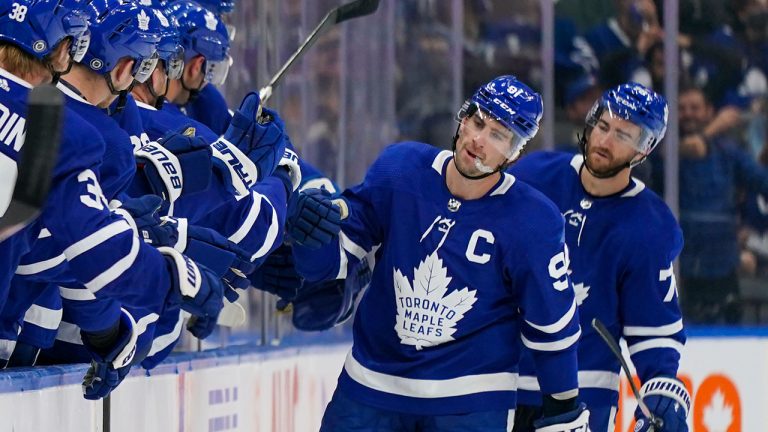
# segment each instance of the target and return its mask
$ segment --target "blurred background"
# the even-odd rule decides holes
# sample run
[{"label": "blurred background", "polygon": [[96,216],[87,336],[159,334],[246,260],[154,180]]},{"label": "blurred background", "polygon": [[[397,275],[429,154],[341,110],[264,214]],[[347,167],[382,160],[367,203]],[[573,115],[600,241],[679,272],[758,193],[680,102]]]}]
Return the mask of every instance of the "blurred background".
[{"label": "blurred background", "polygon": [[[768,3],[761,0],[684,0],[664,3],[660,0],[563,0],[554,2],[533,0],[384,0],[374,15],[346,22],[322,37],[290,71],[270,101],[286,121],[291,139],[304,157],[344,187],[360,182],[366,169],[386,144],[402,140],[417,140],[448,149],[456,127],[455,114],[463,101],[481,84],[500,74],[514,74],[545,95],[543,127],[526,151],[544,148],[578,152],[576,135],[583,131],[585,114],[604,89],[628,81],[637,81],[666,95],[670,103],[670,123],[666,139],[649,160],[632,172],[665,199],[678,217],[684,231],[685,247],[677,265],[677,281],[687,324],[764,324],[768,322],[768,151],[766,147],[766,105],[768,65]],[[239,101],[247,92],[264,85],[328,11],[340,3],[334,0],[257,0],[237,2],[235,13],[228,17],[238,29],[233,46],[234,65],[224,89],[228,101]],[[252,291],[252,328],[274,341],[291,332],[290,319],[273,314],[272,299]]]}]

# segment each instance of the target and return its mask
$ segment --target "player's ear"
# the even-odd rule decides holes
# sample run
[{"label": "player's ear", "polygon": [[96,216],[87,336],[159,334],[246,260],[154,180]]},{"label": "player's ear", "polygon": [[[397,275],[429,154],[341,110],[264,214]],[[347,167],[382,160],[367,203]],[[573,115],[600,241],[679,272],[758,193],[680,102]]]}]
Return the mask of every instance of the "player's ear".
[{"label": "player's ear", "polygon": [[117,90],[122,90],[128,87],[133,81],[132,71],[135,61],[135,60],[127,57],[120,59],[120,60],[111,72],[113,81]]},{"label": "player's ear", "polygon": [[203,67],[205,62],[205,58],[201,55],[197,55],[185,63],[184,73],[186,82],[189,82],[200,78],[198,78],[203,72]]}]

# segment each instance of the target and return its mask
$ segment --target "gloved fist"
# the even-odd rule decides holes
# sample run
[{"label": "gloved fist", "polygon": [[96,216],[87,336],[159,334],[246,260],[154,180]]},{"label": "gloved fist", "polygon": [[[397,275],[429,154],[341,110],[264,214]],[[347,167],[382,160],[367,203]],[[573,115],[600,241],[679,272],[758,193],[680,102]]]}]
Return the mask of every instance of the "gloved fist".
[{"label": "gloved fist", "polygon": [[147,195],[137,198],[126,200],[116,212],[125,215],[127,214],[133,220],[140,235],[145,243],[151,244],[156,247],[173,245],[178,242],[178,233],[175,226],[164,223],[158,213],[163,205],[163,199],[156,195]]},{"label": "gloved fist", "polygon": [[589,432],[589,412],[583,402],[576,409],[559,415],[547,417],[534,421],[534,427],[536,432]]},{"label": "gloved fist", "polygon": [[288,302],[293,301],[301,288],[304,281],[302,277],[296,272],[291,248],[289,245],[283,244],[267,256],[264,263],[249,277],[254,287],[271,293]]},{"label": "gloved fist", "polygon": [[307,189],[292,195],[288,206],[287,229],[289,236],[298,243],[309,248],[318,248],[331,242],[339,234],[341,222],[341,214],[338,206],[332,201],[330,193],[324,188],[319,189]]},{"label": "gloved fist", "polygon": [[223,137],[211,145],[215,159],[214,163],[228,171],[230,175],[225,177],[225,181],[230,181],[237,194],[242,194],[252,185],[273,173],[283,155],[286,145],[285,127],[283,122],[275,111],[262,107],[262,115],[267,120],[262,123],[256,117],[260,101],[257,93],[252,92],[245,97],[239,109],[235,112],[228,128]]},{"label": "gloved fist", "polygon": [[84,377],[82,385],[84,398],[90,400],[97,400],[107,396],[110,392],[116,388],[130,371],[131,363],[136,351],[137,335],[134,330],[136,323],[128,312],[122,308],[116,342],[104,355],[104,348],[97,346],[91,342],[92,336],[85,332],[81,331],[81,337],[85,346],[91,354],[92,358],[91,364]]},{"label": "gloved fist", "polygon": [[237,293],[230,287],[216,274],[202,265],[197,264],[177,251],[169,247],[161,247],[157,250],[164,255],[171,268],[170,274],[172,279],[171,296],[173,302],[179,304],[182,309],[199,317],[217,317],[223,306],[223,298],[232,296],[237,299]]},{"label": "gloved fist", "polygon": [[186,126],[176,131],[171,131],[156,142],[150,142],[135,151],[138,174],[137,178],[146,182],[146,186],[155,194],[163,197],[163,207],[161,213],[165,215],[172,214],[174,202],[183,194],[188,195],[205,190],[210,184],[212,168],[211,148],[202,137],[195,137],[195,131],[193,127]]},{"label": "gloved fist", "polygon": [[688,432],[686,420],[690,407],[690,395],[682,382],[675,378],[667,377],[657,377],[649,380],[641,387],[640,394],[643,400],[659,424],[654,424],[651,419],[646,418],[638,406],[635,412],[636,423],[635,432]]}]

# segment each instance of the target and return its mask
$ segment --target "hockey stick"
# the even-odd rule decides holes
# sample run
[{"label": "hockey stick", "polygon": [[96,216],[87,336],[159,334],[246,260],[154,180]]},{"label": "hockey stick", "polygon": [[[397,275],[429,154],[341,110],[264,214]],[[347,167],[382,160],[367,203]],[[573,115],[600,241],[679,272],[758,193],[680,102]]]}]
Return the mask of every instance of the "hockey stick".
[{"label": "hockey stick", "polygon": [[629,384],[633,393],[644,416],[650,420],[652,426],[649,432],[660,431],[663,427],[664,423],[662,419],[653,415],[641,397],[637,388],[633,380],[627,364],[622,354],[619,346],[604,324],[599,319],[595,318],[592,321],[592,326],[608,346],[620,363],[624,372],[628,378]]},{"label": "hockey stick", "polygon": [[63,94],[51,84],[37,87],[29,93],[25,142],[20,154],[19,175],[16,182],[11,202],[7,210],[0,220],[0,242],[28,225],[40,212],[46,200],[50,187],[53,170],[57,160],[63,113]]},{"label": "hockey stick", "polygon": [[337,7],[328,12],[325,16],[305,40],[284,64],[280,70],[274,75],[268,85],[262,88],[259,93],[262,106],[271,96],[273,89],[277,86],[287,71],[303,53],[313,45],[321,35],[327,32],[330,28],[339,23],[355,18],[372,14],[377,10],[380,0],[356,0]]}]

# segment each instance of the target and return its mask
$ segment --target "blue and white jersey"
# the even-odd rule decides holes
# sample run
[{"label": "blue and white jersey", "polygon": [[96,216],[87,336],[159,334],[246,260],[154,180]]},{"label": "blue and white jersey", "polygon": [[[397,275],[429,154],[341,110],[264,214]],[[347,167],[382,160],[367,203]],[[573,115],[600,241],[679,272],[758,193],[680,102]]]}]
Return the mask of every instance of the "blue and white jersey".
[{"label": "blue and white jersey", "polygon": [[231,120],[232,115],[228,108],[226,100],[219,90],[213,84],[208,84],[201,89],[196,98],[188,102],[183,108],[187,116],[205,125],[211,130],[218,135],[223,135],[226,131]]},{"label": "blue and white jersey", "polygon": [[518,379],[518,360],[521,343],[533,349],[541,367],[547,373],[542,382],[547,394],[576,394],[576,343],[580,333],[573,290],[566,273],[567,257],[563,240],[563,218],[554,206],[537,191],[506,173],[482,199],[470,200],[457,199],[447,190],[445,174],[453,154],[421,143],[408,142],[389,146],[370,168],[363,183],[341,194],[349,207],[349,217],[344,220],[338,241],[317,252],[293,245],[298,271],[311,280],[344,278],[349,268],[375,249],[376,261],[371,283],[360,302],[354,324],[354,343],[339,380],[339,391],[356,400],[385,409],[425,415],[440,415],[515,408]]},{"label": "blue and white jersey", "polygon": [[[584,160],[581,155],[539,152],[524,156],[508,170],[521,181],[528,183],[542,192],[555,203],[565,218],[565,232],[570,258],[569,274],[575,290],[583,334],[578,346],[580,395],[587,389],[608,389],[600,403],[617,404],[620,364],[590,324],[593,318],[599,318],[617,340],[622,337],[626,340],[632,360],[642,382],[659,375],[676,376],[685,337],[672,264],[683,247],[682,233],[673,215],[664,202],[641,182],[633,177],[628,187],[616,194],[605,197],[592,197],[583,188],[579,175]],[[534,390],[538,389],[533,363],[523,361],[521,365],[521,389]],[[525,394],[521,392],[521,400],[531,403]]]}]

